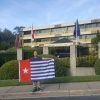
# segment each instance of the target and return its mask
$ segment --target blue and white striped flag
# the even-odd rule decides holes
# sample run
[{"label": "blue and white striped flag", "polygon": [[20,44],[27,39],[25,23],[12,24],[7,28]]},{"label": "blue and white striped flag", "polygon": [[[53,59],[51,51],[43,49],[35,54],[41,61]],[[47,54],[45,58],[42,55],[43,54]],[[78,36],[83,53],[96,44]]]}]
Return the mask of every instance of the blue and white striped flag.
[{"label": "blue and white striped flag", "polygon": [[55,78],[55,72],[54,63],[54,59],[42,59],[44,60],[35,61],[31,60],[30,63],[30,70],[31,80],[34,81],[42,80]]}]

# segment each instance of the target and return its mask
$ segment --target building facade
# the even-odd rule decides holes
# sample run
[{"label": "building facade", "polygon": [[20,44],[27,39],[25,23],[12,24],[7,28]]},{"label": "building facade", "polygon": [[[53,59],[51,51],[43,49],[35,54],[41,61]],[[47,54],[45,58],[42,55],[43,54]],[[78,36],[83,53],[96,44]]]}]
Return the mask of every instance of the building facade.
[{"label": "building facade", "polygon": [[[43,26],[33,27],[34,33],[35,33],[35,37],[34,41],[31,41],[32,36],[31,33],[32,28],[31,27],[27,28],[24,28],[23,30],[23,34],[22,38],[23,42],[23,46],[29,46],[33,47],[37,46],[44,47],[42,46],[55,47],[68,46],[74,43],[75,43],[76,40],[74,36],[73,35],[75,24],[75,22],[71,22],[73,23],[66,23],[53,25]],[[82,21],[79,22],[81,35],[78,40],[78,42],[82,43],[83,44],[91,44],[91,39],[95,37],[96,37],[97,30],[98,31],[100,31],[100,19],[94,19],[90,20]],[[70,40],[71,41],[73,42],[67,43],[68,42],[64,43],[54,43],[57,41],[61,39],[64,38],[66,38]]]}]

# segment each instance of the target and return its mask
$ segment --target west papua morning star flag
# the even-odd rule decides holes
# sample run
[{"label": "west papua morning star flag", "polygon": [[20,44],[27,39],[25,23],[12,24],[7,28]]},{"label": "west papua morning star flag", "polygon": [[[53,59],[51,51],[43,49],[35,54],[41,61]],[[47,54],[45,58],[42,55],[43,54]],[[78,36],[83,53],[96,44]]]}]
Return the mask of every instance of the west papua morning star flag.
[{"label": "west papua morning star flag", "polygon": [[22,82],[37,81],[49,79],[55,78],[55,72],[54,63],[54,59],[45,59],[43,60],[36,61],[30,60],[20,60],[19,63],[19,81]]}]

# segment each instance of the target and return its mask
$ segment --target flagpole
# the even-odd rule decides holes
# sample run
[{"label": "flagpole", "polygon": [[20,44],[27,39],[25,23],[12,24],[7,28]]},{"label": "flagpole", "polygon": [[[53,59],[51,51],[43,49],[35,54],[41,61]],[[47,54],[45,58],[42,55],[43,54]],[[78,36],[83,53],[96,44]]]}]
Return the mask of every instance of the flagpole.
[{"label": "flagpole", "polygon": [[32,47],[33,38],[32,40],[33,29],[33,26],[32,24],[31,31],[31,49]]},{"label": "flagpole", "polygon": [[19,83],[20,81],[20,61],[18,61],[19,67]]},{"label": "flagpole", "polygon": [[77,26],[78,28],[77,24],[77,20],[76,22],[76,58],[77,56],[77,33],[78,35],[77,31]]}]

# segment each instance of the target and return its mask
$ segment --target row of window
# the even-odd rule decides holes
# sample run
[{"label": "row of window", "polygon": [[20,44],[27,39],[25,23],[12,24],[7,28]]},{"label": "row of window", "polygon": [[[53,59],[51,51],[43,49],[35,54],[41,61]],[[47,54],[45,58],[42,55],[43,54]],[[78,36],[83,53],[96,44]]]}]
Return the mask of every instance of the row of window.
[{"label": "row of window", "polygon": [[[66,30],[70,31],[68,30],[74,30],[74,25],[72,26],[61,27],[57,28],[47,29],[35,30],[36,35],[38,33],[44,33],[53,32],[57,32],[68,31]],[[85,24],[81,24],[80,27],[80,29],[83,29],[96,27],[100,27],[100,22],[96,22],[96,23]],[[29,31],[25,31],[24,34],[26,35],[27,34],[31,34],[31,32]]]},{"label": "row of window", "polygon": [[[52,41],[56,41],[63,38],[67,38],[71,40],[74,40],[76,38],[74,36],[70,36],[66,37],[62,36],[64,37],[59,36],[59,37],[46,38],[39,39],[35,39],[35,42],[41,42]],[[96,37],[96,34],[91,34],[89,35],[82,35],[78,38],[83,39],[91,39]],[[31,39],[26,39],[25,38],[24,43],[30,43],[31,41]]]}]

